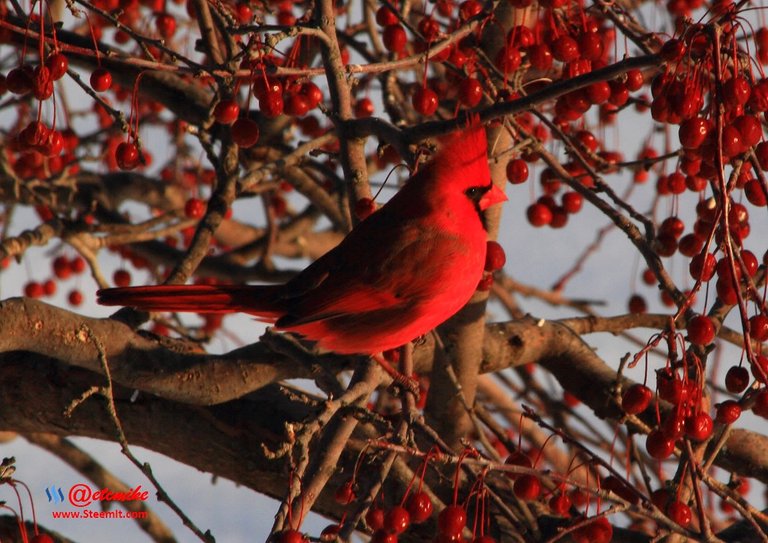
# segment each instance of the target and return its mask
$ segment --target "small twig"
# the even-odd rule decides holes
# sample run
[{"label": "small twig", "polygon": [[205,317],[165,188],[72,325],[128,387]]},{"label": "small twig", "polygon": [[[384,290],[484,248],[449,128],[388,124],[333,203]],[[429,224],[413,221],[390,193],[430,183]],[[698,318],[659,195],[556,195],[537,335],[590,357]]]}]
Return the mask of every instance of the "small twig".
[{"label": "small twig", "polygon": [[[202,541],[209,543],[215,543],[215,539],[209,531],[203,533],[195,524],[170,497],[153,473],[150,464],[142,462],[132,453],[120,420],[117,414],[113,391],[113,385],[106,353],[101,342],[87,325],[82,325],[77,335],[81,341],[90,341],[97,350],[98,358],[107,382],[106,386],[88,390],[78,404],[97,392],[103,396],[106,401],[107,411],[115,428],[117,439],[121,446],[121,451],[150,481],[157,491],[158,500],[166,503],[189,529]],[[71,415],[75,406],[71,406],[68,410],[67,415]]]}]

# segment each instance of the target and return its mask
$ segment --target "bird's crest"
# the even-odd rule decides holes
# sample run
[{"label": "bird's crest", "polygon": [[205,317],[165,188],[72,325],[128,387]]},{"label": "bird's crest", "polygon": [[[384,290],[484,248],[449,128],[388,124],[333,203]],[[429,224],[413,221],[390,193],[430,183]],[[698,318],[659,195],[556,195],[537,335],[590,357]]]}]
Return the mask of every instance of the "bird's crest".
[{"label": "bird's crest", "polygon": [[472,184],[484,184],[490,180],[490,174],[487,157],[487,145],[485,129],[478,118],[470,119],[467,127],[456,131],[440,139],[438,149],[431,161],[438,179],[463,179]]}]

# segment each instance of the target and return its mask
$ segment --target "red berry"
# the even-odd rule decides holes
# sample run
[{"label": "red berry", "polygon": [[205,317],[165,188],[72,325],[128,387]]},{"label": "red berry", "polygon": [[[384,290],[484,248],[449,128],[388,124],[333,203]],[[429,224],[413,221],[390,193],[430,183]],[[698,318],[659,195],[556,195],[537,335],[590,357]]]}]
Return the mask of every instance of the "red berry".
[{"label": "red berry", "polygon": [[632,384],[624,393],[622,397],[622,407],[625,412],[629,414],[638,414],[644,411],[648,406],[653,394],[650,388],[641,384]]},{"label": "red berry", "polygon": [[115,159],[119,168],[123,170],[131,170],[137,167],[140,162],[140,156],[138,150],[135,144],[125,141],[127,142],[121,142],[117,147],[115,151]]},{"label": "red berry", "polygon": [[752,372],[752,376],[756,379],[762,383],[768,383],[768,357],[762,354],[758,354],[752,362],[750,366]]},{"label": "red berry", "polygon": [[282,95],[280,92],[276,92],[268,91],[263,97],[259,99],[259,108],[264,115],[269,118],[275,118],[282,114],[284,109],[284,103]]},{"label": "red berry", "polygon": [[112,77],[109,71],[104,68],[100,67],[93,71],[90,77],[90,84],[93,89],[98,92],[103,92],[109,89],[112,85]]},{"label": "red berry", "polygon": [[286,26],[292,26],[296,23],[297,19],[296,17],[290,9],[285,9],[279,8],[277,15],[277,21],[279,25]]},{"label": "red berry", "polygon": [[369,117],[373,115],[375,110],[373,102],[369,98],[365,97],[357,101],[354,107],[354,113],[356,118],[365,118]]},{"label": "red berry", "polygon": [[520,66],[522,62],[522,55],[517,47],[507,45],[501,48],[498,52],[495,60],[495,64],[502,73],[507,74],[515,72]]},{"label": "red berry", "polygon": [[731,108],[745,105],[749,99],[751,92],[751,86],[748,80],[742,76],[735,76],[726,81],[723,85],[722,92],[726,105],[731,107]]},{"label": "red berry", "polygon": [[301,84],[299,92],[305,99],[310,110],[315,108],[323,101],[323,94],[321,89],[314,83],[310,81],[308,81]]},{"label": "red berry", "polygon": [[758,160],[758,162],[762,170],[764,171],[768,170],[768,142],[765,141],[758,144],[755,148],[755,154]]},{"label": "red berry", "polygon": [[560,492],[555,495],[549,500],[549,506],[551,510],[555,515],[562,516],[568,516],[572,503],[571,499],[565,492]]},{"label": "red berry", "polygon": [[164,12],[156,13],[155,25],[159,35],[165,39],[170,39],[175,34],[176,28],[176,19],[168,13]]},{"label": "red berry", "polygon": [[131,282],[131,273],[127,270],[115,270],[115,272],[112,276],[112,280],[116,286],[121,287],[125,287],[130,286]]},{"label": "red berry", "polygon": [[68,259],[65,256],[61,255],[55,258],[52,265],[53,272],[56,277],[64,280],[69,278],[72,272]]},{"label": "red berry", "polygon": [[371,530],[378,530],[384,528],[384,523],[385,513],[383,509],[374,507],[371,507],[365,515],[365,519],[366,523]]},{"label": "red berry", "polygon": [[679,127],[678,134],[680,142],[685,149],[698,149],[704,142],[707,136],[711,131],[713,126],[710,120],[700,117],[693,117],[682,122]]},{"label": "red berry", "polygon": [[620,82],[615,80],[608,83],[611,90],[611,94],[608,102],[613,105],[619,107],[623,106],[628,101],[629,97],[629,92],[625,86]]},{"label": "red berry", "polygon": [[284,110],[286,114],[296,117],[302,117],[310,110],[309,103],[306,97],[299,93],[294,92],[289,95],[285,101],[285,106]]},{"label": "red berry", "polygon": [[551,44],[553,57],[557,60],[564,62],[570,62],[579,57],[579,49],[578,44],[574,38],[564,33]]},{"label": "red berry", "polygon": [[692,278],[705,282],[708,282],[714,275],[716,263],[716,260],[713,254],[709,253],[700,253],[693,257],[689,265],[689,272]]},{"label": "red berry", "polygon": [[243,2],[239,2],[235,7],[238,22],[242,25],[248,24],[253,18],[253,11],[247,3]]},{"label": "red berry", "polygon": [[708,345],[714,340],[715,334],[715,328],[711,319],[705,315],[697,315],[689,321],[686,328],[688,335],[688,340],[692,343],[698,345]]},{"label": "red berry", "polygon": [[646,313],[648,309],[646,301],[644,297],[640,295],[636,294],[631,296],[628,302],[628,309],[631,314],[642,314]]},{"label": "red berry", "polygon": [[705,441],[711,436],[714,428],[712,419],[708,413],[704,412],[697,412],[685,420],[685,433],[688,438],[695,441]]},{"label": "red berry", "polygon": [[460,82],[458,92],[459,99],[464,106],[471,108],[479,104],[483,96],[483,90],[482,85],[478,79],[471,77],[467,77]]},{"label": "red berry", "polygon": [[768,418],[768,389],[762,388],[754,397],[754,403],[752,409],[754,414],[764,418]]},{"label": "red berry", "polygon": [[527,501],[534,500],[538,497],[541,491],[541,482],[537,476],[530,474],[522,474],[515,482],[513,486],[513,490],[515,494],[519,499]]},{"label": "red berry", "polygon": [[213,113],[214,117],[218,123],[225,124],[232,124],[239,117],[240,108],[236,101],[232,99],[222,99],[215,107]]},{"label": "red berry", "polygon": [[206,209],[206,205],[204,201],[198,198],[189,198],[186,202],[184,208],[184,212],[186,217],[193,219],[199,219],[203,217]]},{"label": "red berry", "polygon": [[75,289],[71,291],[68,295],[68,302],[73,306],[80,306],[83,302],[83,296],[81,292]]},{"label": "red berry", "polygon": [[733,126],[728,125],[723,128],[722,141],[722,151],[725,157],[732,157],[741,153],[746,150],[746,147],[739,131]]},{"label": "red berry", "polygon": [[644,81],[644,77],[641,71],[637,69],[633,69],[628,71],[627,70],[625,84],[628,89],[633,92],[638,90],[643,87]]},{"label": "red berry", "polygon": [[716,422],[723,424],[731,424],[737,420],[741,415],[742,409],[738,402],[731,400],[727,400],[717,405],[716,410]]},{"label": "red berry", "polygon": [[25,146],[31,148],[36,149],[42,146],[47,139],[50,133],[50,129],[44,124],[38,121],[32,121],[19,133],[18,138],[19,142]]},{"label": "red berry", "polygon": [[255,145],[259,138],[259,125],[254,121],[245,117],[236,119],[231,128],[232,139],[239,147],[247,148]]},{"label": "red berry", "polygon": [[487,243],[485,265],[484,267],[485,271],[493,272],[502,268],[506,262],[506,256],[503,247],[496,241],[489,240]]},{"label": "red berry", "polygon": [[603,36],[595,32],[584,32],[577,38],[578,48],[581,53],[581,56],[589,60],[598,60],[602,57],[604,49]]},{"label": "red berry", "polygon": [[[551,68],[553,61],[552,53],[550,47],[545,43],[539,43],[531,46],[527,51],[527,55],[531,63],[531,66],[537,70],[546,71]],[[609,91],[606,91],[605,100],[607,100],[609,95]],[[605,84],[605,88],[608,89],[607,83],[601,82]]]},{"label": "red berry", "polygon": [[745,367],[739,366],[731,366],[726,373],[725,380],[726,389],[730,392],[736,394],[743,392],[749,384],[750,378],[749,372]]},{"label": "red berry", "polygon": [[466,525],[467,516],[464,508],[458,505],[449,505],[441,511],[438,517],[438,530],[443,534],[451,536],[459,536]]},{"label": "red berry", "polygon": [[331,524],[323,529],[320,535],[320,542],[331,542],[336,541],[341,528],[340,524]]},{"label": "red berry", "polygon": [[460,4],[459,9],[459,20],[463,22],[468,20],[473,17],[483,12],[482,4],[476,0],[466,0]]},{"label": "red berry", "polygon": [[690,507],[684,503],[679,501],[673,501],[666,507],[666,512],[670,519],[683,527],[687,527],[690,523],[692,519],[692,513]]},{"label": "red berry", "polygon": [[433,505],[432,501],[427,493],[423,491],[413,493],[408,499],[406,506],[408,512],[412,523],[420,523],[425,521],[431,517],[433,510]]},{"label": "red berry", "polygon": [[744,146],[751,147],[759,143],[762,137],[762,129],[761,124],[757,117],[750,115],[741,115],[733,121],[733,127],[739,132]]},{"label": "red berry", "polygon": [[598,105],[608,102],[611,96],[611,88],[608,82],[603,81],[599,82],[596,82],[586,87],[586,96],[591,104]]},{"label": "red berry", "polygon": [[654,506],[663,511],[666,510],[666,506],[670,501],[670,493],[667,487],[661,487],[651,492],[650,498]]},{"label": "red berry", "polygon": [[667,437],[658,429],[656,429],[649,434],[646,440],[646,449],[650,456],[656,459],[662,460],[670,456],[674,452],[675,442],[674,440]]},{"label": "red berry", "polygon": [[[517,466],[528,468],[532,468],[533,464],[529,457],[521,451],[517,451],[512,453],[506,458],[505,463],[506,465]],[[505,472],[508,478],[515,480],[522,475],[520,473],[510,472]]]},{"label": "red berry", "polygon": [[54,541],[52,537],[47,534],[41,533],[32,537],[29,541],[29,543],[54,543]]},{"label": "red berry", "polygon": [[33,82],[33,70],[31,66],[27,64],[25,64],[9,71],[6,80],[7,89],[14,94],[21,95],[27,94],[32,90]]},{"label": "red berry", "polygon": [[347,481],[341,486],[337,489],[335,493],[334,498],[336,502],[342,505],[347,505],[355,501],[356,497],[352,481]]},{"label": "red berry", "polygon": [[610,491],[621,497],[623,499],[631,503],[639,503],[640,498],[633,490],[632,488],[619,478],[611,475],[604,478],[601,483],[602,490]]},{"label": "red berry", "polygon": [[47,100],[53,93],[53,79],[51,76],[51,72],[46,65],[36,66],[32,73],[32,95],[39,100]]},{"label": "red berry", "polygon": [[381,6],[376,12],[375,18],[377,23],[378,24],[383,27],[399,24],[399,19],[396,13],[387,6]]},{"label": "red berry", "polygon": [[672,237],[675,239],[679,238],[682,234],[685,228],[684,223],[677,216],[673,216],[665,219],[661,224],[659,228],[659,233],[667,235]]},{"label": "red berry", "polygon": [[529,223],[535,227],[541,227],[552,223],[553,217],[553,212],[549,207],[541,203],[535,203],[528,207],[526,212]]},{"label": "red berry", "polygon": [[69,61],[63,53],[54,53],[45,60],[45,65],[48,69],[52,80],[57,81],[62,78],[69,68]]},{"label": "red berry", "polygon": [[64,140],[62,134],[56,130],[51,130],[48,137],[41,147],[38,150],[47,157],[55,157],[61,154],[64,146]]},{"label": "red berry", "polygon": [[587,504],[588,496],[586,492],[578,488],[574,488],[569,492],[569,496],[573,503],[577,507],[582,507]]},{"label": "red berry", "polygon": [[562,206],[565,211],[570,214],[574,214],[579,212],[582,208],[583,202],[583,196],[579,193],[574,191],[570,191],[562,194]]},{"label": "red berry", "polygon": [[44,290],[42,284],[36,281],[31,281],[26,283],[24,287],[24,295],[30,298],[41,298],[44,294]]},{"label": "red berry", "polygon": [[47,279],[42,285],[43,289],[43,294],[48,297],[52,296],[56,293],[57,285],[55,281],[51,279]]},{"label": "red berry", "polygon": [[395,506],[386,512],[384,522],[384,529],[391,533],[398,534],[405,532],[410,525],[410,516],[407,510],[401,506]]},{"label": "red berry", "polygon": [[611,541],[613,532],[612,526],[606,517],[598,517],[592,521],[580,526],[570,534],[576,543],[608,543]]},{"label": "red berry", "polygon": [[683,436],[685,429],[685,420],[680,412],[673,410],[668,413],[663,419],[660,428],[665,437],[673,440],[677,440]]},{"label": "red berry", "polygon": [[749,332],[752,339],[762,342],[768,340],[768,317],[761,314],[753,315],[749,320]]},{"label": "red berry", "polygon": [[412,98],[412,105],[417,112],[425,116],[432,116],[437,110],[439,102],[437,95],[433,90],[427,87],[421,87],[417,89]]},{"label": "red berry", "polygon": [[671,38],[664,43],[661,50],[661,55],[664,60],[671,62],[677,61],[683,57],[686,51],[686,44],[678,38]]},{"label": "red berry", "polygon": [[479,282],[475,290],[482,292],[486,292],[490,290],[493,285],[494,281],[494,276],[490,273],[485,273]]},{"label": "red berry", "polygon": [[417,27],[420,34],[421,34],[425,41],[432,42],[439,36],[440,30],[440,25],[434,18],[427,16],[420,20]]},{"label": "red berry", "polygon": [[520,184],[525,182],[529,176],[529,169],[527,163],[521,159],[514,159],[509,161],[506,167],[506,175],[508,180],[513,184]]},{"label": "red berry", "polygon": [[73,273],[78,274],[84,272],[86,267],[86,263],[84,259],[80,256],[76,256],[71,260],[69,264],[71,269]]},{"label": "red berry", "polygon": [[257,77],[253,83],[253,93],[260,102],[270,95],[282,96],[283,90],[283,85],[280,79],[264,75],[263,77]]},{"label": "red berry", "polygon": [[399,53],[404,51],[407,41],[407,36],[405,31],[399,23],[391,24],[385,27],[382,38],[383,44],[388,51],[395,53]]},{"label": "red berry", "polygon": [[[747,250],[743,250],[740,254],[743,267],[749,277],[754,277],[758,270],[759,266],[756,256],[751,252]],[[742,271],[742,267],[737,264],[737,270]],[[766,319],[766,326],[768,326],[768,319]]]},{"label": "red berry", "polygon": [[655,246],[656,248],[656,252],[661,256],[672,256],[677,249],[677,241],[672,236],[668,236],[664,234],[659,234],[659,236],[656,240]]},{"label": "red berry", "polygon": [[677,405],[682,403],[688,399],[689,393],[687,385],[681,380],[677,376],[671,369],[665,368],[657,372],[657,383],[658,393],[661,399],[665,400]]}]

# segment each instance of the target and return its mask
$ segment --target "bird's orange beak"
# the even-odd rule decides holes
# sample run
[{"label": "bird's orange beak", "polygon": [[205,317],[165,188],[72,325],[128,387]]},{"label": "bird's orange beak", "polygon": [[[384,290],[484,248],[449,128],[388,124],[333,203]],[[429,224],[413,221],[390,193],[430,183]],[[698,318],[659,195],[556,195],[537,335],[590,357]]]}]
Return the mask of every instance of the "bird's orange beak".
[{"label": "bird's orange beak", "polygon": [[491,189],[486,192],[479,200],[479,206],[481,210],[485,210],[491,206],[495,204],[503,202],[508,199],[503,190],[502,190],[495,185],[492,185]]}]

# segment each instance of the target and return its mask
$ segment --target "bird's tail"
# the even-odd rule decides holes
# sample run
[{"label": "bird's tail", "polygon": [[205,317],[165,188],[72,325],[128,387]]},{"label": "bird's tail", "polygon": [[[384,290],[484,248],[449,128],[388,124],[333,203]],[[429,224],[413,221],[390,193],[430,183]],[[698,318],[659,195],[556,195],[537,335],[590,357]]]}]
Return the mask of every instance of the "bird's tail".
[{"label": "bird's tail", "polygon": [[102,289],[97,292],[98,304],[112,306],[118,305],[134,307],[146,311],[162,311],[208,313],[224,313],[241,312],[253,314],[265,320],[273,320],[280,317],[285,312],[280,309],[279,295],[281,285],[170,285],[166,286],[145,286]]}]

